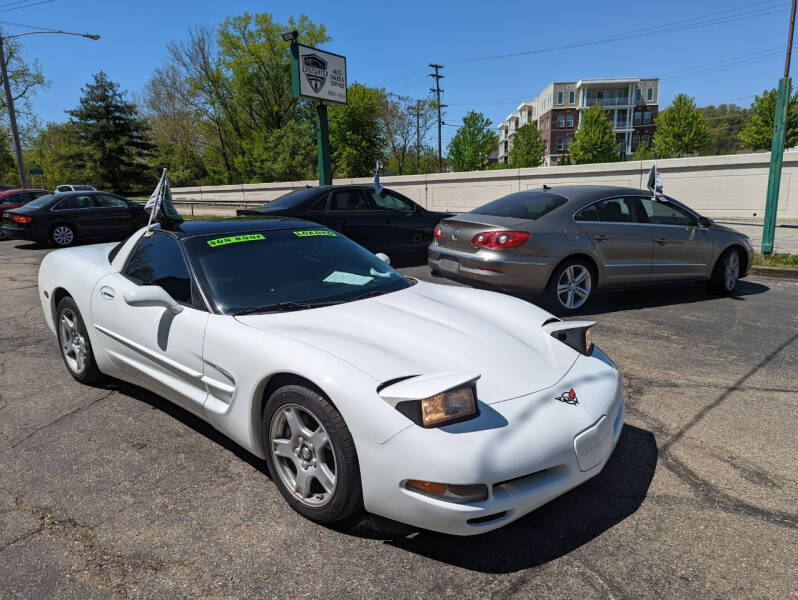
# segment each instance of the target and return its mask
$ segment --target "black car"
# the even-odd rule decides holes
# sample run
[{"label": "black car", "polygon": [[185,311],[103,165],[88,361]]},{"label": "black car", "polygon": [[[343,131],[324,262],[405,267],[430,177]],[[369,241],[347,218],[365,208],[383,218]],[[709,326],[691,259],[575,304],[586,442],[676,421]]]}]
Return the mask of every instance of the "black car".
[{"label": "black car", "polygon": [[6,211],[3,216],[3,233],[7,238],[26,240],[39,243],[50,243],[56,246],[68,246],[79,240],[110,239],[121,239],[146,224],[148,216],[140,205],[113,194],[104,192],[70,192],[44,195],[19,208]]},{"label": "black car", "polygon": [[335,185],[294,191],[276,199],[262,208],[238,210],[237,215],[283,216],[303,219],[319,223],[345,235],[374,253],[382,252],[388,255],[395,264],[408,264],[414,262],[426,263],[427,248],[431,242],[434,228],[441,219],[452,216],[452,213],[428,211],[408,198],[385,187],[379,195],[371,185]]}]

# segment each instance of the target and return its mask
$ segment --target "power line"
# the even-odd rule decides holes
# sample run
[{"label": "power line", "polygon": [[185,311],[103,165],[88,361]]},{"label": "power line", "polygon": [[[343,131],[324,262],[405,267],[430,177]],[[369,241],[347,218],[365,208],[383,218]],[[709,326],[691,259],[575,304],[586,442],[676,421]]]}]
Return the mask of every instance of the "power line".
[{"label": "power line", "polygon": [[0,10],[0,13],[10,12],[9,11],[37,6],[54,2],[56,0],[41,0],[41,1],[23,5],[21,6],[17,6]]},{"label": "power line", "polygon": [[0,24],[7,25],[29,29],[36,30],[43,30],[47,31],[58,32],[58,30],[47,27],[34,25],[30,25],[13,22],[8,21],[0,20]]}]

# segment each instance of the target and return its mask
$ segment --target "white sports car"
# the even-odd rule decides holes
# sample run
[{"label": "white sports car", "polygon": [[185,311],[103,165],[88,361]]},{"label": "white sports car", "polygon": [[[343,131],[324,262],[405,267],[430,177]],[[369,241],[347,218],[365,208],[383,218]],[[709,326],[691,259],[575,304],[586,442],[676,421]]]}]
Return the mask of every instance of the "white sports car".
[{"label": "white sports car", "polygon": [[186,408],[267,462],[279,491],[296,511],[318,522],[334,522],[363,510],[421,528],[458,535],[477,534],[503,526],[598,474],[614,449],[623,424],[622,381],[614,363],[590,342],[589,322],[563,322],[530,303],[498,293],[426,283],[407,278],[349,239],[309,222],[271,219],[183,223],[170,229],[157,227],[149,237],[142,230],[120,244],[82,246],[54,251],[43,260],[39,275],[40,298],[48,326],[57,336],[65,364],[76,380],[89,383],[107,375],[140,385]]}]

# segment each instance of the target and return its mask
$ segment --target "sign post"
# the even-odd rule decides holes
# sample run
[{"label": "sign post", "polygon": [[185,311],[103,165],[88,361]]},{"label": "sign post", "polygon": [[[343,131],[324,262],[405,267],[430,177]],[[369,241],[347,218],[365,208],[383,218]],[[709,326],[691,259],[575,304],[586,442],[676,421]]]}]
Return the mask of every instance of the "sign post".
[{"label": "sign post", "polygon": [[346,58],[342,56],[299,44],[294,40],[291,45],[292,95],[298,98],[305,98],[316,101],[316,118],[319,186],[332,185],[332,177],[327,112],[327,104],[347,104]]}]

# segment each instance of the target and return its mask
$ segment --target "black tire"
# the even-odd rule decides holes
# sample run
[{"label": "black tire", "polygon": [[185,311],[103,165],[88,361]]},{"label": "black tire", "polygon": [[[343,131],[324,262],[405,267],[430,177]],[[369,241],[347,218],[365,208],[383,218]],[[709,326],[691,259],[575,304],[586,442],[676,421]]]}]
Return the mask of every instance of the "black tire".
[{"label": "black tire", "polygon": [[[582,258],[572,258],[564,261],[556,268],[552,274],[541,298],[544,305],[553,312],[561,314],[574,314],[583,309],[590,301],[594,294],[597,282],[597,276],[595,270],[591,264]],[[573,295],[574,306],[567,306],[568,293],[558,294],[558,286],[568,269],[587,274],[586,285],[585,280],[581,280],[582,284],[579,288],[579,293],[575,287]],[[585,298],[581,298],[580,293],[584,293],[585,288],[588,294]]]},{"label": "black tire", "polygon": [[[353,439],[340,413],[326,398],[312,390],[300,385],[287,385],[278,389],[270,396],[265,405],[262,418],[263,430],[263,446],[270,472],[280,492],[293,509],[308,519],[321,523],[332,523],[346,519],[363,508],[361,479],[357,455]],[[301,466],[295,463],[303,457],[297,450],[296,458],[281,456],[277,458],[272,450],[272,426],[279,428],[286,410],[297,407],[306,419],[309,413],[325,430],[330,441],[324,452],[328,453],[327,463],[334,457],[334,490],[324,504],[319,506],[309,506],[305,501],[301,501],[289,485],[292,472],[296,473]],[[319,479],[310,485],[316,485],[320,496],[325,495]],[[314,451],[313,470],[317,469],[316,456]],[[284,434],[278,439],[285,439]],[[303,425],[309,426],[306,420]],[[294,438],[291,434],[292,446]]]},{"label": "black tire", "polygon": [[728,295],[732,293],[739,279],[739,275],[742,264],[742,258],[739,250],[735,248],[729,248],[719,257],[714,267],[707,285],[708,290],[713,294],[724,295]]},{"label": "black tire", "polygon": [[[70,374],[78,381],[85,384],[95,384],[102,381],[105,377],[98,368],[86,327],[76,303],[72,298],[67,296],[60,301],[57,306],[55,323],[60,352],[65,365]],[[74,324],[75,331],[82,339],[75,345],[69,346],[71,340],[65,340],[64,336],[67,331],[66,325],[61,324],[65,317]],[[70,347],[70,352],[77,355],[81,343],[83,360],[78,360],[69,356],[65,347]]]},{"label": "black tire", "polygon": [[54,225],[49,234],[48,241],[51,246],[60,247],[68,247],[75,243],[77,236],[74,229],[71,225],[64,223]]}]

